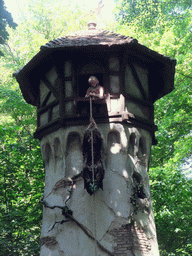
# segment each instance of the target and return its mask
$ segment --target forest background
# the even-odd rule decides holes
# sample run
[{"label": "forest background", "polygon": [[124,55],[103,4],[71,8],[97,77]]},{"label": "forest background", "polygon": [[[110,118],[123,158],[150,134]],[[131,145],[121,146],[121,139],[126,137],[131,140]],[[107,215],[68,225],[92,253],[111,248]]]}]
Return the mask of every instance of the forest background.
[{"label": "forest background", "polygon": [[[25,14],[19,22],[15,23],[4,5],[4,1],[0,0],[0,118],[0,256],[35,256],[39,255],[42,212],[42,206],[39,202],[42,198],[44,186],[44,170],[39,141],[32,138],[36,127],[36,109],[24,101],[17,83],[12,74],[21,68],[39,51],[39,47],[50,40],[70,34],[78,30],[86,29],[91,14],[78,6],[65,5],[62,0],[27,0],[23,10]],[[161,256],[168,256],[192,255],[192,127],[192,0],[116,0],[115,18],[113,22],[99,19],[97,10],[92,13],[92,18],[98,19],[102,28],[108,30],[136,38],[142,44],[162,54],[177,59],[175,82],[175,90],[155,103],[155,123],[159,128],[155,135],[159,143],[152,148],[152,154],[149,172],[155,219]]]}]

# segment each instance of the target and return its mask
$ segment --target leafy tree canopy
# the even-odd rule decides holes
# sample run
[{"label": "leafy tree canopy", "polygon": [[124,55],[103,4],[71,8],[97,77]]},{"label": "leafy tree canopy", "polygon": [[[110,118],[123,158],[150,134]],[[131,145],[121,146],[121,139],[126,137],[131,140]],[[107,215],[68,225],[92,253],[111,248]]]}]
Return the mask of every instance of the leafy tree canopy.
[{"label": "leafy tree canopy", "polygon": [[192,125],[192,60],[192,7],[192,1],[167,1],[147,0],[143,1],[137,0],[129,1],[120,0],[118,3],[116,16],[118,20],[117,31],[124,34],[137,38],[139,42],[164,55],[168,56],[177,60],[175,79],[175,90],[162,98],[155,103],[155,122],[158,126],[158,131],[156,135],[158,142],[157,146],[153,146],[150,168],[151,189],[154,203],[154,210],[159,244],[162,256],[169,255],[192,255],[192,230],[191,226],[192,188],[192,181],[186,177],[192,177],[192,170],[190,169],[183,174],[182,167],[186,161],[191,162],[192,150],[192,133],[191,129]]},{"label": "leafy tree canopy", "polygon": [[[163,29],[168,22],[173,24],[174,22],[175,26],[176,18],[178,23],[184,19],[191,9],[192,4],[192,0],[164,0],[166,1],[158,0],[118,0],[118,7],[119,11],[117,15],[120,24],[128,24],[132,22],[139,25],[140,29],[143,29],[147,31],[150,31],[154,29],[159,32],[159,29]],[[164,23],[164,26],[161,24]]]},{"label": "leafy tree canopy", "polygon": [[16,28],[17,25],[13,20],[11,13],[10,13],[7,11],[3,0],[0,0],[0,44],[3,44],[6,39],[7,41],[8,35],[8,33],[6,29],[7,23],[10,27],[15,28]]}]

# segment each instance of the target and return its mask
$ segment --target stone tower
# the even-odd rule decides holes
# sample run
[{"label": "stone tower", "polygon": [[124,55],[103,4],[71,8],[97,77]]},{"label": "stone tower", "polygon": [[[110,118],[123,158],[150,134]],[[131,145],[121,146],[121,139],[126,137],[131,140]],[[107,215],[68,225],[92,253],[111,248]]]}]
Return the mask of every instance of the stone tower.
[{"label": "stone tower", "polygon": [[[172,91],[174,83],[175,61],[161,55],[138,43],[136,39],[96,29],[95,24],[90,24],[89,30],[80,32],[73,36],[68,36],[51,41],[41,47],[40,51],[19,71],[15,75],[27,103],[37,106],[37,127],[34,137],[40,139],[42,155],[45,165],[45,184],[43,204],[43,220],[41,236],[41,256],[105,256],[110,255],[133,256],[158,256],[159,254],[154,220],[153,216],[148,173],[151,145],[156,143],[154,133],[157,128],[154,124],[154,117],[153,102]],[[92,76],[96,77],[104,91],[101,97],[85,97],[89,86],[88,80]],[[96,166],[94,161],[89,165],[86,159],[86,154],[97,158],[103,169],[102,175],[94,177]],[[88,130],[92,132],[87,140],[93,146],[85,149],[85,135]],[[94,189],[94,182],[99,177],[101,186]],[[87,171],[94,176],[86,176],[84,169],[87,164]],[[98,132],[98,139],[93,144],[95,131]],[[90,114],[93,118],[90,125]],[[88,190],[92,187],[92,193]]]}]

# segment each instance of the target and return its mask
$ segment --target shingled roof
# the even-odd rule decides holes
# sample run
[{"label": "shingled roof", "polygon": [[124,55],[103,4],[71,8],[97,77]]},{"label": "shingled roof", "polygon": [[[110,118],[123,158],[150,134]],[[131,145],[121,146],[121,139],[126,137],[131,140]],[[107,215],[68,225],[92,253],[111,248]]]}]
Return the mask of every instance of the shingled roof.
[{"label": "shingled roof", "polygon": [[41,50],[56,49],[67,49],[68,47],[72,48],[74,47],[99,46],[104,46],[108,47],[115,46],[129,46],[143,52],[144,53],[150,57],[155,58],[163,62],[165,61],[167,62],[171,62],[175,61],[166,56],[160,54],[155,51],[154,51],[143,45],[139,44],[138,40],[131,37],[104,30],[98,29],[96,27],[96,23],[92,22],[91,21],[88,25],[88,30],[83,30],[78,32],[73,35],[71,35],[55,39],[50,41],[44,45],[40,47]]},{"label": "shingled roof", "polygon": [[131,37],[129,37],[125,36],[107,31],[103,30],[85,30],[70,36],[62,37],[51,41],[40,48],[42,49],[48,47],[48,48],[67,47],[71,47],[76,46],[80,47],[81,46],[106,45],[110,46],[115,45],[123,45],[132,43],[136,43],[139,42]]}]

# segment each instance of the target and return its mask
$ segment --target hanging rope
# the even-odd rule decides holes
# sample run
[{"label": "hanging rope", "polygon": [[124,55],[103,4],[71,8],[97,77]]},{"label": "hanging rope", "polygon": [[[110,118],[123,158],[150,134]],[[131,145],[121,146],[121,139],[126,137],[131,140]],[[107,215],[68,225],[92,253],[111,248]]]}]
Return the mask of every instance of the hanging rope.
[{"label": "hanging rope", "polygon": [[89,97],[90,101],[90,118],[92,118],[92,100],[91,96]]},{"label": "hanging rope", "polygon": [[[93,129],[91,129],[91,146],[92,160],[92,169],[91,167],[92,171],[92,174],[93,188],[95,187],[94,171],[94,154],[93,139]],[[92,116],[92,99],[90,95],[90,119],[94,118]]]},{"label": "hanging rope", "polygon": [[99,188],[103,189],[104,168],[102,162],[101,152],[102,144],[102,140],[101,135],[94,120],[92,110],[93,112],[93,98],[89,97],[90,105],[90,123],[87,128],[84,135],[83,142],[83,159],[84,163],[83,172],[82,176],[84,180],[84,187],[90,195],[92,195],[97,192]]},{"label": "hanging rope", "polygon": [[[93,139],[93,129],[91,129],[91,142],[92,164],[92,177],[93,185],[93,189],[95,189],[95,185],[94,172],[94,154]],[[94,233],[95,238],[97,241],[97,235],[96,226],[97,228],[96,219],[96,213],[95,198],[95,192],[93,195],[94,212],[94,230],[95,228]],[[90,95],[90,117],[91,121],[93,117],[92,114],[92,99]],[[95,241],[95,256],[97,256],[97,244]]]}]

